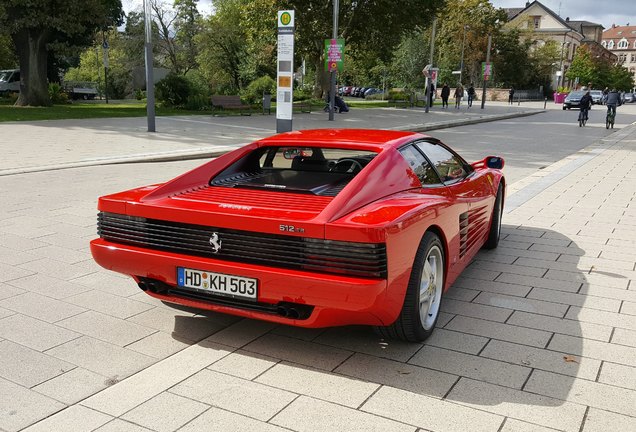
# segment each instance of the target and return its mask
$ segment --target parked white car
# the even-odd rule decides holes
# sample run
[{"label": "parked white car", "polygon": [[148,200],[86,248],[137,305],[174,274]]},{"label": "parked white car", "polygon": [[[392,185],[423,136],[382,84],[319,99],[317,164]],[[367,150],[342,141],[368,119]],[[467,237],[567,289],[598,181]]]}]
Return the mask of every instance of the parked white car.
[{"label": "parked white car", "polygon": [[10,70],[0,70],[0,96],[11,92],[20,92],[20,69],[12,69]]}]

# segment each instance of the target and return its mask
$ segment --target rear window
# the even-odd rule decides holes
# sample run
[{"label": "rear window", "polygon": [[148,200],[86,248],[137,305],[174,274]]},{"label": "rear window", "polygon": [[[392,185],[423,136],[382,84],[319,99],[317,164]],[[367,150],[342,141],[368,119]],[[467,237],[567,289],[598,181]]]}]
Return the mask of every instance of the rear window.
[{"label": "rear window", "polygon": [[328,196],[334,196],[360,172],[375,157],[377,153],[361,150],[300,146],[281,146],[260,148],[249,154],[226,169],[210,181],[210,185],[241,188],[264,189],[285,192],[305,193]]}]

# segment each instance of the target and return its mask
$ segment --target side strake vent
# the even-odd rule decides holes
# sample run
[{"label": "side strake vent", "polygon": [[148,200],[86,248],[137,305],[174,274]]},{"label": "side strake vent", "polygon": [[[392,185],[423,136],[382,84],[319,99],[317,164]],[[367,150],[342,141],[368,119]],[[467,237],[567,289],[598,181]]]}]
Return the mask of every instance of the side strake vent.
[{"label": "side strake vent", "polygon": [[459,218],[460,236],[460,258],[464,256],[466,252],[468,240],[468,212],[460,214]]},{"label": "side strake vent", "polygon": [[460,236],[460,258],[464,256],[470,250],[474,247],[477,242],[484,238],[487,228],[487,206],[481,206],[469,210],[468,212],[463,213],[459,216]]},{"label": "side strake vent", "polygon": [[[227,261],[256,264],[273,267],[369,278],[387,278],[386,246],[382,243],[361,243],[297,237],[218,228],[100,212],[98,216],[98,233],[100,237],[111,242],[188,255],[212,258]],[[212,243],[220,248],[215,248]]]}]

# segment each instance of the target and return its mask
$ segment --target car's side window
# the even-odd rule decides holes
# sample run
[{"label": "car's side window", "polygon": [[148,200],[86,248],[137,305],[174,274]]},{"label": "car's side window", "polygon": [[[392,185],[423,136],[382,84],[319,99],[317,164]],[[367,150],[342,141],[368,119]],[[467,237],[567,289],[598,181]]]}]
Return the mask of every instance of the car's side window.
[{"label": "car's side window", "polygon": [[410,146],[400,149],[400,152],[419,179],[423,186],[441,185],[441,182],[437,174],[423,155],[411,145]]},{"label": "car's side window", "polygon": [[469,173],[467,170],[466,165],[461,159],[442,146],[428,142],[420,142],[415,144],[427,157],[431,162],[439,174],[444,183],[452,183],[466,177]]}]

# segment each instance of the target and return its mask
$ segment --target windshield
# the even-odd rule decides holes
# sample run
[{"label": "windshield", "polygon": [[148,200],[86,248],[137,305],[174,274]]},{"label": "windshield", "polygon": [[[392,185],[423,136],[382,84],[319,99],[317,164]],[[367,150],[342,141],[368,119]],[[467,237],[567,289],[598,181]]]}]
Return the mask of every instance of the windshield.
[{"label": "windshield", "polygon": [[347,184],[375,157],[376,153],[362,150],[343,149],[319,147],[300,146],[265,147],[257,149],[226,169],[210,181],[210,185],[241,188],[264,189],[282,192],[306,193],[318,195],[335,196]]},{"label": "windshield", "polygon": [[584,94],[584,92],[580,91],[574,91],[569,94],[568,97],[573,98],[571,97],[581,98]]}]

